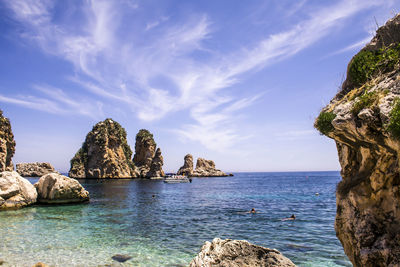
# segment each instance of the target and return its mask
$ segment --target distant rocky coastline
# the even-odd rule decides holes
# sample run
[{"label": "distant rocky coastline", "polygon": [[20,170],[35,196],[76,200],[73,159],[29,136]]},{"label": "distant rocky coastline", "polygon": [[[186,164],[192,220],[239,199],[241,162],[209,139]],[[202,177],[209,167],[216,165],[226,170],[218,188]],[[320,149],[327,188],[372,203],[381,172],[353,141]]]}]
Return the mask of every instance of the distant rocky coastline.
[{"label": "distant rocky coastline", "polygon": [[54,168],[50,163],[46,162],[36,162],[34,163],[20,163],[16,164],[16,171],[23,177],[40,177],[46,174],[56,172]]},{"label": "distant rocky coastline", "polygon": [[184,158],[184,165],[178,170],[177,174],[181,175],[185,175],[191,177],[219,177],[234,176],[230,174],[229,175],[225,173],[218,169],[216,169],[214,161],[201,158],[198,158],[196,163],[196,167],[197,168],[193,169],[193,157],[191,154],[187,154]]},{"label": "distant rocky coastline", "polygon": [[223,240],[215,237],[212,242],[206,241],[198,254],[190,263],[189,267],[198,267],[211,266],[218,267],[229,266],[252,267],[256,266],[263,267],[294,267],[296,266],[292,261],[281,254],[278,250],[266,248],[252,244],[244,240],[233,240],[229,239]]}]

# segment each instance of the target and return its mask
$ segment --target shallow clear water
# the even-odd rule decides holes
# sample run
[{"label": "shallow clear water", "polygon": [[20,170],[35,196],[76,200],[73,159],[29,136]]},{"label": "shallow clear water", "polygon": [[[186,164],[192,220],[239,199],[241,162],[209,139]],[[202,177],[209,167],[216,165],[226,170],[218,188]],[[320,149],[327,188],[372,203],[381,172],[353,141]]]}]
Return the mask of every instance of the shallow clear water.
[{"label": "shallow clear water", "polygon": [[[117,266],[187,266],[190,261],[199,251],[204,241],[211,241],[214,237],[238,239],[244,239],[256,244],[277,249],[299,266],[351,266],[334,232],[335,202],[335,186],[341,179],[338,172],[312,172],[308,173],[237,173],[234,177],[220,178],[196,178],[192,183],[180,184],[166,184],[161,181],[135,180],[79,180],[90,193],[91,199],[90,204],[53,206],[34,206],[15,211],[0,212],[0,259],[6,261],[7,265],[22,266],[31,266],[35,263],[41,261],[54,266],[98,266],[110,264]],[[121,265],[110,258],[116,254],[128,254],[133,258]],[[280,221],[294,213],[298,218],[294,221]],[[261,213],[253,214],[243,213],[253,208]],[[38,179],[29,179],[33,183]]]}]

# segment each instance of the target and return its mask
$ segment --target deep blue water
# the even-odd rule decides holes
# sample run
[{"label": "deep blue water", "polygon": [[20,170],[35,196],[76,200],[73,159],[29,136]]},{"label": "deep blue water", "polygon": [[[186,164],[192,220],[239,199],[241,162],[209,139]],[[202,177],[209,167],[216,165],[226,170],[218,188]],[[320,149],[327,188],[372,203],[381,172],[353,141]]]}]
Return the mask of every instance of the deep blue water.
[{"label": "deep blue water", "polygon": [[[218,178],[195,178],[192,183],[180,184],[168,184],[155,180],[79,180],[90,193],[91,199],[89,204],[53,206],[35,206],[15,211],[0,212],[0,257],[10,265],[21,266],[30,266],[39,261],[58,266],[96,266],[114,263],[111,258],[114,254],[127,254],[134,257],[120,266],[187,266],[190,261],[199,251],[204,241],[211,240],[215,237],[247,240],[258,245],[277,249],[299,266],[351,266],[334,232],[335,204],[335,188],[341,178],[338,172],[320,172],[292,173],[236,173],[234,177]],[[292,214],[296,215],[296,221],[281,221]],[[244,213],[254,207],[260,213],[254,214]],[[32,183],[38,180],[33,178]]]}]

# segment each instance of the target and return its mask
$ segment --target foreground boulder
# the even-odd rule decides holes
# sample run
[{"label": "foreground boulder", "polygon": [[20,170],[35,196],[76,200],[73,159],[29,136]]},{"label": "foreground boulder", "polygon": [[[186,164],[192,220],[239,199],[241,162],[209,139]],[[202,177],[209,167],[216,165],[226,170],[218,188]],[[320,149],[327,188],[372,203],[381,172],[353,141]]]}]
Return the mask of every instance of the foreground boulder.
[{"label": "foreground boulder", "polygon": [[39,163],[41,162],[38,162],[34,163],[20,163],[16,164],[16,170],[21,176],[26,177],[40,177],[46,174],[55,172],[54,167],[49,163],[45,162]]},{"label": "foreground boulder", "polygon": [[30,205],[35,203],[37,199],[37,193],[35,187],[26,179],[22,177],[16,172],[5,171],[0,173],[0,209],[11,209],[20,208],[25,206]]},{"label": "foreground boulder", "polygon": [[387,22],[385,26],[379,28],[376,35],[369,44],[358,53],[349,63],[346,80],[337,96],[322,111],[315,123],[315,127],[323,134],[335,140],[342,169],[341,171],[342,179],[337,188],[337,211],[335,223],[336,233],[344,248],[345,252],[354,266],[400,266],[400,170],[399,166],[400,156],[400,14],[393,19]]},{"label": "foreground boulder", "polygon": [[191,154],[187,154],[184,159],[184,165],[178,170],[177,174],[182,175],[184,175],[192,177],[221,177],[230,176],[220,170],[216,169],[214,161],[201,158],[197,158],[196,167],[194,171],[193,168],[193,157]]},{"label": "foreground boulder", "polygon": [[225,266],[240,267],[252,267],[256,266],[263,267],[291,267],[295,266],[292,261],[281,254],[278,250],[266,248],[252,244],[243,240],[232,240],[230,239],[222,240],[216,237],[212,242],[206,241],[198,255],[190,262],[190,267],[221,267]]},{"label": "foreground boulder", "polygon": [[5,171],[12,171],[13,167],[12,158],[15,152],[15,145],[14,137],[12,132],[11,125],[9,119],[4,117],[2,112],[0,109],[0,172]]},{"label": "foreground boulder", "polygon": [[41,177],[38,182],[34,185],[37,191],[38,195],[38,202],[45,203],[69,203],[84,202],[89,200],[89,192],[84,189],[80,183],[76,180],[62,175],[57,173],[50,173],[52,174],[47,174]]},{"label": "foreground boulder", "polygon": [[136,136],[135,153],[133,159],[134,164],[138,167],[140,177],[145,177],[149,178],[154,177],[161,177],[165,176],[164,172],[162,169],[163,163],[163,159],[160,148],[156,149],[157,145],[154,139],[152,134],[146,129],[141,129]]},{"label": "foreground boulder", "polygon": [[71,167],[69,172],[69,176],[75,178],[128,178],[137,177],[138,174],[134,164],[131,159],[132,155],[131,149],[127,142],[127,135],[125,129],[118,123],[109,118],[104,121],[97,123],[87,135],[85,141],[79,150],[71,160]]}]

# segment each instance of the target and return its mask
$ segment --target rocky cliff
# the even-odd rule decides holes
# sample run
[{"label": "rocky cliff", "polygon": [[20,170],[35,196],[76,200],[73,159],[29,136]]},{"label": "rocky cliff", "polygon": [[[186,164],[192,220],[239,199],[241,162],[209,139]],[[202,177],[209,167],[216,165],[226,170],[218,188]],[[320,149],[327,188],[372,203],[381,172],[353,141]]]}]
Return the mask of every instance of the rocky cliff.
[{"label": "rocky cliff", "polygon": [[343,84],[342,89],[326,108],[322,110],[315,123],[315,127],[323,134],[335,140],[342,169],[341,171],[342,179],[337,188],[337,213],[335,223],[336,233],[344,248],[346,254],[355,266],[400,266],[400,171],[399,167],[400,151],[400,14],[377,30],[376,35],[369,44],[353,57],[348,66],[346,80]]},{"label": "rocky cliff", "polygon": [[146,178],[155,177],[161,177],[165,175],[162,169],[163,163],[163,158],[161,154],[161,150],[158,148],[156,153],[157,144],[154,140],[153,135],[149,131],[145,129],[141,129],[136,136],[135,149],[135,154],[133,158],[133,161],[138,168],[141,177],[148,177]]},{"label": "rocky cliff", "polygon": [[196,163],[196,167],[193,171],[193,157],[191,154],[187,154],[184,159],[184,165],[178,170],[177,174],[182,175],[186,175],[192,177],[221,177],[230,176],[220,170],[216,169],[214,161],[201,158],[198,158]]},{"label": "rocky cliff", "polygon": [[3,171],[12,171],[13,167],[12,158],[15,152],[15,145],[14,137],[12,132],[11,125],[9,119],[4,117],[2,112],[0,109],[0,172]]},{"label": "rocky cliff", "polygon": [[209,266],[218,267],[233,266],[248,267],[252,267],[256,266],[261,267],[295,267],[292,261],[284,256],[278,251],[274,249],[270,249],[255,245],[243,240],[233,240],[229,239],[223,240],[216,238],[211,242],[206,241],[198,255],[190,263],[189,267],[205,267]]},{"label": "rocky cliff", "polygon": [[125,129],[118,123],[109,118],[104,121],[97,123],[87,135],[85,141],[79,150],[71,160],[71,167],[69,172],[69,176],[75,178],[128,178],[137,177],[138,174],[134,164],[131,159],[132,155],[132,151],[127,142],[126,133]]},{"label": "rocky cliff", "polygon": [[20,163],[16,164],[16,170],[21,176],[26,177],[40,177],[46,174],[56,172],[54,168],[50,163],[44,162],[38,162],[34,163]]}]

